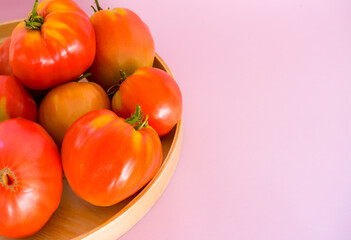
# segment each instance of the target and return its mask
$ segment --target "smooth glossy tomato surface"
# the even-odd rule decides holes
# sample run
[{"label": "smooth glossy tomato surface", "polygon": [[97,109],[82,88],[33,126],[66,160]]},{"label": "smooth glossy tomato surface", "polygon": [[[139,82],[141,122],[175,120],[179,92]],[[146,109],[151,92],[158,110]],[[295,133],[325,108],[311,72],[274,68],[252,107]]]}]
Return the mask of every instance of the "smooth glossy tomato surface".
[{"label": "smooth glossy tomato surface", "polygon": [[175,80],[166,72],[157,68],[147,67],[142,67],[138,69],[122,83],[119,89],[112,98],[112,108],[117,114],[117,115],[125,118],[130,116],[135,110],[136,104],[140,105],[143,112],[149,116],[149,123],[161,137],[162,136],[166,135],[181,118],[182,114],[182,97],[181,92]]},{"label": "smooth glossy tomato surface", "polygon": [[62,83],[77,79],[85,70],[89,68],[94,59],[96,46],[94,30],[89,18],[79,7],[73,0],[44,0],[39,5],[36,11],[38,15],[34,18],[40,22],[40,17],[44,23],[33,22],[41,25],[40,29],[32,30],[28,29],[25,22],[19,23],[12,33],[9,51],[9,59],[12,70],[15,76],[27,87],[33,89],[47,89]]},{"label": "smooth glossy tomato surface", "polygon": [[8,37],[2,44],[0,47],[0,75],[13,75],[12,72],[9,62],[9,49],[11,41],[11,37]]},{"label": "smooth glossy tomato surface", "polygon": [[32,97],[21,83],[13,76],[8,76],[0,75],[0,121],[12,118],[20,117],[28,119],[36,122],[37,116],[37,106],[35,102]]},{"label": "smooth glossy tomato surface", "polygon": [[162,149],[161,142],[156,132],[149,126],[136,130],[131,125],[111,111],[107,110],[96,110],[86,114],[75,122],[69,129],[64,138],[61,151],[64,172],[69,183],[74,192],[83,199],[97,206],[110,206],[123,200],[135,193],[154,177],[161,165],[162,159]]},{"label": "smooth glossy tomato surface", "polygon": [[90,82],[69,82],[53,88],[44,98],[39,108],[39,122],[48,132],[54,139],[58,146],[61,146],[64,135],[73,122],[86,113],[93,110],[102,109],[110,109],[111,107],[110,101],[106,93],[98,84]]},{"label": "smooth glossy tomato surface", "polygon": [[91,20],[95,30],[96,36],[96,54],[94,62],[88,72],[93,74],[87,79],[98,83],[106,90],[107,90],[121,79],[120,73],[120,68],[129,75],[133,73],[138,68],[144,66],[152,66],[155,55],[155,49],[154,42],[148,27],[140,18],[137,14],[128,9],[122,8],[116,8],[108,10],[101,10],[92,15]]},{"label": "smooth glossy tomato surface", "polygon": [[0,123],[0,219],[0,235],[7,237],[16,238],[28,236],[33,234],[40,230],[49,219],[59,205],[62,192],[62,169],[59,152],[54,142],[42,127],[36,123],[25,119],[10,119]]}]

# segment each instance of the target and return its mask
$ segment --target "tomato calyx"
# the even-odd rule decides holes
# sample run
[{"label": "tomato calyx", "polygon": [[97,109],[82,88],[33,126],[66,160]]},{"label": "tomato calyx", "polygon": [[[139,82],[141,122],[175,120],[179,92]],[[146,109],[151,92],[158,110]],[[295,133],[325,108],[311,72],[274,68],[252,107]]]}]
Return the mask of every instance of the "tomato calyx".
[{"label": "tomato calyx", "polygon": [[95,0],[95,2],[97,9],[92,5],[90,6],[93,8],[94,12],[96,12],[102,10],[103,10],[100,6],[98,0]]},{"label": "tomato calyx", "polygon": [[17,185],[18,185],[16,176],[15,175],[9,168],[6,167],[1,170],[0,171],[0,182],[3,186],[12,190],[12,191],[16,191],[17,189]]},{"label": "tomato calyx", "polygon": [[141,110],[141,109],[140,105],[136,105],[136,109],[133,115],[124,121],[130,124],[134,127],[134,129],[138,131],[139,130],[148,125],[148,114],[143,121],[143,113]]},{"label": "tomato calyx", "polygon": [[121,78],[118,83],[112,85],[106,92],[108,96],[112,96],[113,95],[119,90],[120,86],[128,77],[126,73],[121,69],[119,70]]},{"label": "tomato calyx", "polygon": [[24,20],[25,22],[25,27],[29,30],[41,30],[41,26],[42,26],[44,22],[44,18],[38,14],[36,10],[37,10],[39,0],[35,0],[35,3],[32,12],[29,16],[28,19]]}]

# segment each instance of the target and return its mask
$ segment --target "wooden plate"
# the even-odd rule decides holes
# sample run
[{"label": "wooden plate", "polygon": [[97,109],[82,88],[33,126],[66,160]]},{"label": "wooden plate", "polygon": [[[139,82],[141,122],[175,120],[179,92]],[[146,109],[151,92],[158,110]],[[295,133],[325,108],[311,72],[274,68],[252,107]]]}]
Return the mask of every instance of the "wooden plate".
[{"label": "wooden plate", "polygon": [[[180,120],[170,133],[166,136],[162,138],[163,155],[164,157],[162,166],[156,176],[140,191],[122,202],[110,207],[97,207],[90,204],[81,199],[73,193],[65,178],[64,180],[64,187],[60,205],[47,224],[36,234],[27,239],[116,239],[126,232],[141,219],[154,204],[161,195],[166,187],[176,167],[180,152],[182,141],[182,120]],[[0,44],[11,34],[13,29],[21,20],[17,20],[0,24]],[[171,74],[170,70],[162,59],[157,54],[153,66],[162,69]],[[8,239],[0,236],[0,240]]]}]

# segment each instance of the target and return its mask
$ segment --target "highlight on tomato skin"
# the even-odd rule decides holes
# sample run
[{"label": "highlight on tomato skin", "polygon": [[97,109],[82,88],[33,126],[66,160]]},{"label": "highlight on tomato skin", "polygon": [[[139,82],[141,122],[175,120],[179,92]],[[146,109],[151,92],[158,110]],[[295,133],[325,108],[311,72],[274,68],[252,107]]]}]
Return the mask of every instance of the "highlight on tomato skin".
[{"label": "highlight on tomato skin", "polygon": [[32,96],[28,92],[25,88],[14,76],[10,76],[0,75],[0,122],[12,118],[21,117],[33,121],[37,121],[37,106]]},{"label": "highlight on tomato skin", "polygon": [[[141,124],[134,120],[129,119],[130,124],[124,119],[119,117],[113,112],[109,110],[95,110],[84,115],[72,124],[64,138],[61,150],[63,167],[67,180],[72,189],[79,197],[92,204],[98,206],[111,206],[125,199],[138,191],[155,176],[161,165],[162,161],[162,147],[160,139],[155,131],[141,120]],[[143,119],[139,112],[139,120]]]},{"label": "highlight on tomato skin", "polygon": [[63,186],[62,177],[62,168],[59,151],[54,142],[45,130],[38,124],[32,121],[20,118],[15,118],[0,122],[0,211],[1,215],[0,220],[0,236],[12,238],[19,238],[31,236],[40,230],[47,222],[58,207],[60,203]]},{"label": "highlight on tomato skin", "polygon": [[140,67],[133,74],[128,77],[121,83],[118,91],[114,95],[112,99],[112,109],[117,115],[125,118],[131,115],[135,111],[135,107],[138,103],[145,114],[149,116],[148,122],[151,127],[153,127],[160,137],[167,135],[181,118],[182,114],[182,95],[179,86],[171,75],[161,69],[150,67]]},{"label": "highlight on tomato skin", "polygon": [[94,27],[96,38],[96,54],[94,62],[87,72],[93,73],[88,79],[97,83],[107,90],[118,81],[121,77],[119,69],[123,69],[129,75],[133,73],[137,68],[144,66],[152,66],[155,58],[155,44],[151,33],[148,27],[138,15],[129,9],[123,8],[102,9],[98,4],[96,12],[91,17],[91,21]]}]

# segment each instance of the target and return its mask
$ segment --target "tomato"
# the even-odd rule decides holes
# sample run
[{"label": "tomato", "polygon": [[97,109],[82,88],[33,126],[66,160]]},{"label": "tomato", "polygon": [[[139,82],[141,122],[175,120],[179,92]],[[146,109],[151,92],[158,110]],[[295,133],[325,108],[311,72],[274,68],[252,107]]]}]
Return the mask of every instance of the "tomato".
[{"label": "tomato", "polygon": [[150,126],[144,125],[146,122],[141,122],[140,108],[132,119],[127,119],[127,122],[111,111],[107,110],[96,110],[86,114],[71,125],[64,138],[61,151],[62,157],[63,169],[69,184],[75,193],[83,199],[97,206],[110,206],[123,200],[135,193],[154,177],[161,165],[162,159],[162,149],[161,142],[157,134]]},{"label": "tomato", "polygon": [[64,135],[72,123],[87,112],[99,109],[110,109],[111,107],[110,100],[105,92],[98,84],[89,82],[72,82],[63,84],[52,89],[44,98],[39,108],[39,122],[48,132],[53,138],[58,146],[61,146]]},{"label": "tomato", "polygon": [[0,47],[0,75],[13,75],[12,72],[9,62],[9,48],[11,41],[11,37],[8,37],[3,43]]},{"label": "tomato", "polygon": [[122,69],[129,75],[133,73],[138,68],[142,66],[152,66],[155,55],[155,48],[153,39],[147,25],[140,19],[138,15],[128,9],[122,8],[116,8],[108,10],[102,10],[98,4],[98,11],[92,15],[91,20],[95,30],[96,38],[96,54],[94,62],[88,72],[93,74],[88,79],[97,83],[107,90],[121,78],[119,70]]},{"label": "tomato", "polygon": [[37,116],[37,106],[31,95],[28,92],[16,78],[12,76],[8,76],[0,75],[0,121],[2,121],[11,118],[20,117],[28,119],[36,122]]},{"label": "tomato", "polygon": [[180,119],[182,115],[182,97],[181,92],[175,80],[166,72],[157,68],[147,67],[142,67],[134,71],[136,72],[122,82],[119,89],[112,98],[112,109],[116,112],[118,116],[124,117],[128,117],[134,112],[136,104],[140,105],[144,112],[149,115],[149,123],[156,131],[161,136],[166,135]]},{"label": "tomato", "polygon": [[25,119],[10,119],[0,123],[0,211],[1,215],[0,220],[0,235],[13,238],[25,237],[33,234],[40,230],[49,219],[59,205],[63,188],[62,179],[62,169],[59,152],[54,142],[42,127],[36,123]]},{"label": "tomato", "polygon": [[44,0],[37,6],[38,0],[37,1],[29,18],[24,22],[19,23],[13,31],[11,37],[11,42],[9,50],[9,57],[10,65],[15,76],[26,86],[31,89],[47,89],[57,85],[63,83],[76,79],[91,65],[94,59],[96,46],[94,30],[89,18],[79,7],[73,0]]}]

